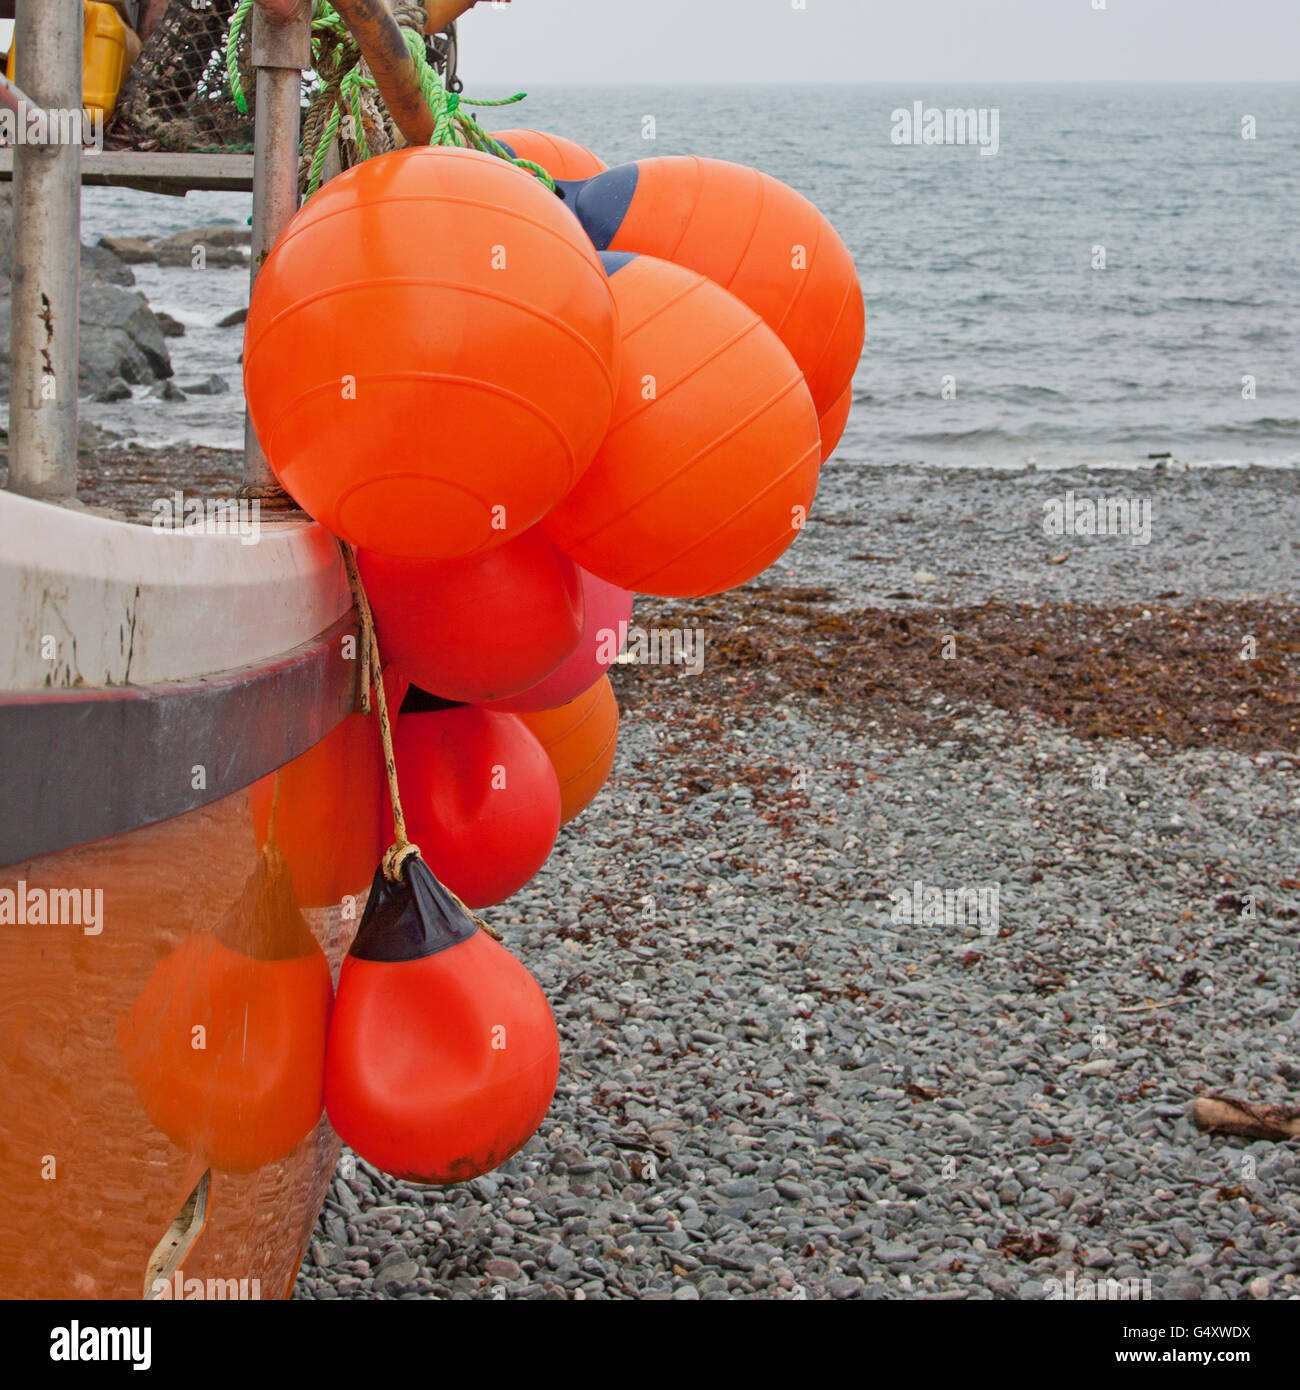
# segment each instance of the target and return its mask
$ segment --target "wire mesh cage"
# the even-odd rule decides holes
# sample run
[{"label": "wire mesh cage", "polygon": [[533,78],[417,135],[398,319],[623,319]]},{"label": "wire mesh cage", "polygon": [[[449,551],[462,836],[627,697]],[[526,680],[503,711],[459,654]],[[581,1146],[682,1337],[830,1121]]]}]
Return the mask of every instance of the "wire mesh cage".
[{"label": "wire mesh cage", "polygon": [[[144,151],[199,152],[252,150],[255,113],[255,84],[251,58],[247,0],[171,0],[125,80],[107,138],[110,148]],[[322,72],[304,73],[303,106],[309,117],[336,67],[358,65],[360,55],[329,5],[317,3],[314,10],[313,55]],[[366,127],[357,148],[339,150],[345,166],[361,155],[393,147],[394,132],[377,129],[386,116],[372,91],[356,109]],[[452,92],[459,91],[455,24],[425,39],[426,57]],[[426,7],[417,0],[400,0],[392,7],[398,23],[423,34]],[[340,144],[353,144],[350,121]]]},{"label": "wire mesh cage", "polygon": [[240,0],[172,0],[127,75],[108,134],[108,143],[112,148],[182,152],[251,149],[253,140],[253,86],[247,25],[239,40],[237,63],[248,99],[248,111],[240,111],[231,94],[225,41]]}]

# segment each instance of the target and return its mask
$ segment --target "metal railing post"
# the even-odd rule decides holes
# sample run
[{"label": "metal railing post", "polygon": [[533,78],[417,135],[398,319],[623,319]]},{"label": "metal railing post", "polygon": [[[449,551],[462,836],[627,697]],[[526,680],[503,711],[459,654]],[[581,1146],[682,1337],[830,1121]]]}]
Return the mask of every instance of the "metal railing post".
[{"label": "metal railing post", "polygon": [[[297,208],[302,71],[310,66],[310,8],[302,17],[288,21],[271,20],[256,4],[252,11],[251,58],[256,74],[253,217],[251,243],[250,290],[266,257]],[[276,497],[283,495],[246,416],[245,433],[244,490],[248,495]]]},{"label": "metal railing post", "polygon": [[10,359],[9,486],[13,492],[53,502],[76,498],[81,143],[83,0],[19,0],[15,16],[16,85],[46,113],[44,137],[28,112],[20,111],[14,155]]}]

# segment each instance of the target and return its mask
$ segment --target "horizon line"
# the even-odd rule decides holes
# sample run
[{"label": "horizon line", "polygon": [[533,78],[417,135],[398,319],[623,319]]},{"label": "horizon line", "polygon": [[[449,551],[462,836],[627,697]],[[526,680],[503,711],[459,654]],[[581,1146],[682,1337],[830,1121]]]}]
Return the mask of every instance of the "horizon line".
[{"label": "horizon line", "polygon": [[[744,86],[785,87],[877,87],[886,88],[921,85],[982,86],[1239,86],[1247,85],[1300,86],[1299,78],[1084,78],[1059,79],[993,78],[915,78],[880,80],[802,78],[798,79],[732,79],[659,81],[646,79],[604,80],[541,79],[528,82],[532,87],[553,86],[604,88],[637,87],[705,87]],[[517,85],[522,79],[470,78],[508,85]]]}]

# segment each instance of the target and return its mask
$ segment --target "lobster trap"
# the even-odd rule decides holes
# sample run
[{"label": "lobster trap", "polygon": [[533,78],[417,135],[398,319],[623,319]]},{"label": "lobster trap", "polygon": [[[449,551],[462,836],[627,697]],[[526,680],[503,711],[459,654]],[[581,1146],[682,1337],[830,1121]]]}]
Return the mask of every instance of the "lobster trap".
[{"label": "lobster trap", "polygon": [[[250,0],[172,0],[126,77],[106,141],[109,148],[120,151],[188,153],[248,152],[253,150],[256,96],[251,50]],[[328,4],[315,4],[312,20],[312,70],[304,73],[302,87],[303,133],[320,130],[323,108],[332,105],[331,89],[343,73],[364,66],[352,37]],[[367,96],[360,109],[364,129],[356,133],[351,122],[346,123],[340,141],[370,153],[392,148],[398,141],[382,103]],[[457,37],[454,23],[442,32],[424,37],[426,57],[450,92],[459,92]],[[397,24],[423,34],[427,16],[421,0],[401,0],[392,7]],[[340,150],[345,167],[357,151]]]}]

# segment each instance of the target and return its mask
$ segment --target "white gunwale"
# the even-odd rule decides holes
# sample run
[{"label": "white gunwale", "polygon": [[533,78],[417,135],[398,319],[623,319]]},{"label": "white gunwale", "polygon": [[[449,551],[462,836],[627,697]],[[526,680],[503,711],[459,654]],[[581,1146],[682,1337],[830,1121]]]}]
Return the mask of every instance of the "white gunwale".
[{"label": "white gunwale", "polygon": [[239,536],[160,530],[0,492],[0,633],[0,690],[15,691],[150,684],[195,678],[270,659],[322,633],[352,608],[351,594],[335,540],[315,523],[262,521],[256,544],[245,544]]}]

